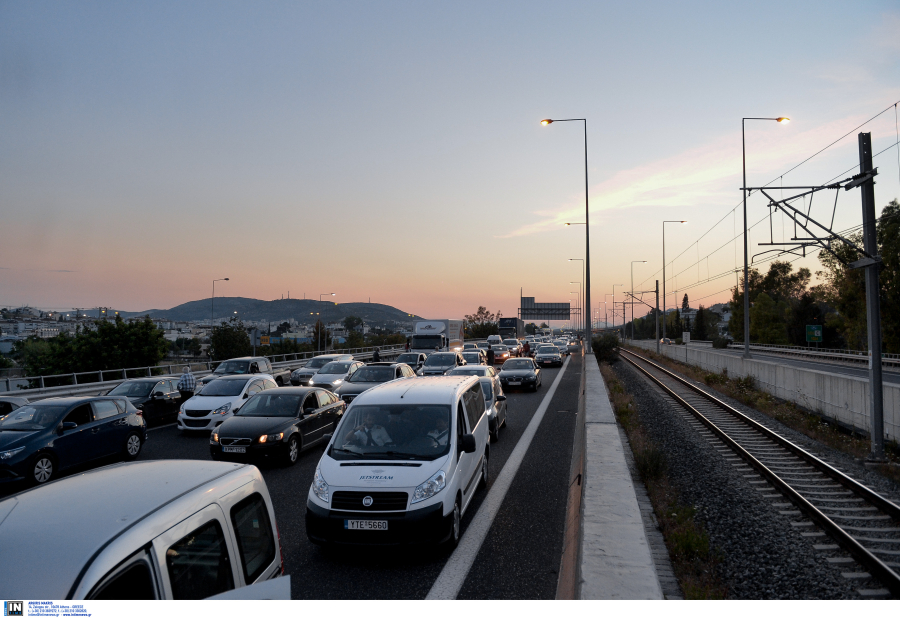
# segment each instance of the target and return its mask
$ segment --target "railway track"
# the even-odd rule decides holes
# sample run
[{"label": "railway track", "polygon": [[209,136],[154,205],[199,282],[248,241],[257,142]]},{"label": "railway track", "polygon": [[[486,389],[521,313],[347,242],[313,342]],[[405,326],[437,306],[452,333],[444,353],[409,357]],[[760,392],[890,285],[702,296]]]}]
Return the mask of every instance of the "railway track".
[{"label": "railway track", "polygon": [[782,514],[793,518],[792,526],[801,529],[803,536],[822,539],[815,549],[832,554],[826,561],[845,568],[844,577],[861,584],[857,591],[864,598],[900,597],[900,507],[784,437],[759,423],[680,376],[646,358],[621,348],[622,358],[655,383],[682,407],[687,420],[707,437],[716,449],[735,465],[748,465],[764,478],[750,481]]}]

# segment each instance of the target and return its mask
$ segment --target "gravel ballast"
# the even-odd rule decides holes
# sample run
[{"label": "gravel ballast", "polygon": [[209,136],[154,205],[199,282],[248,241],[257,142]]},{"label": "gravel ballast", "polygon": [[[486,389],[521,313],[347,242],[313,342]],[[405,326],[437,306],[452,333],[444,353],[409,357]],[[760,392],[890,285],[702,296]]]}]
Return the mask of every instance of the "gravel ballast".
[{"label": "gravel ballast", "polygon": [[[634,399],[645,432],[665,453],[669,480],[678,489],[682,502],[695,507],[697,520],[709,533],[711,547],[719,555],[718,574],[728,587],[728,599],[859,599],[856,589],[859,585],[841,576],[842,571],[858,569],[828,564],[825,555],[812,547],[823,539],[802,537],[801,533],[816,528],[797,528],[790,524],[798,518],[781,515],[770,499],[763,498],[752,482],[762,478],[743,465],[737,467],[726,461],[707,439],[687,422],[674,402],[670,402],[661,392],[627,363],[619,361],[612,368]],[[859,480],[868,472],[851,457],[836,453],[787,428],[772,419],[714,392],[714,394],[743,412],[848,472],[851,465],[863,470],[853,476]]]}]

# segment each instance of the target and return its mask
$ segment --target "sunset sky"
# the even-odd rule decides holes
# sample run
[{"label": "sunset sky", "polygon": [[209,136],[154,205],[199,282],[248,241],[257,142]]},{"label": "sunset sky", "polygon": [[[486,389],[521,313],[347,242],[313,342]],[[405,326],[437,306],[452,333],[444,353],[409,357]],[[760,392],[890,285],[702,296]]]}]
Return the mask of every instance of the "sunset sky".
[{"label": "sunset sky", "polygon": [[[662,219],[688,219],[688,225],[666,227],[667,287],[708,305],[727,299],[734,275],[709,280],[742,264],[739,232],[742,116],[790,116],[792,123],[747,122],[748,185],[822,183],[858,165],[856,127],[889,108],[860,130],[872,132],[876,154],[898,141],[894,103],[900,99],[900,8],[896,1],[707,3],[703,2],[376,2],[0,2],[0,305],[51,308],[108,306],[130,311],[168,307],[209,296],[212,278],[231,278],[215,287],[217,295],[269,299],[335,292],[337,303],[370,300],[428,317],[461,317],[482,305],[515,316],[520,290],[544,303],[573,299],[584,253],[584,227],[562,225],[584,218],[583,135],[580,123],[538,124],[542,118],[588,118],[593,307],[620,282],[629,288],[632,259],[636,289],[651,289],[662,268]],[[896,145],[877,157],[876,208],[900,196],[900,162]],[[840,194],[834,228],[847,229],[861,222],[859,190]],[[813,203],[813,214],[830,220],[834,193]],[[749,201],[751,224],[769,212],[762,197]],[[780,179],[780,175],[849,131],[851,135]],[[753,229],[751,251],[770,234],[768,221]],[[771,224],[775,241],[792,235],[780,217]],[[817,259],[798,261],[816,271]]]}]

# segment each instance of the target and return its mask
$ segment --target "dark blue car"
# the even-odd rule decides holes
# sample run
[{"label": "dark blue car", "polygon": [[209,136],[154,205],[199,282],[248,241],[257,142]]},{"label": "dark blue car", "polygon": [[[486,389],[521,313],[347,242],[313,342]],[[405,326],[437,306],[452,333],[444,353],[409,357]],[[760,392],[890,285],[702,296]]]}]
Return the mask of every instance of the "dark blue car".
[{"label": "dark blue car", "polygon": [[0,420],[0,483],[23,480],[35,484],[43,484],[58,476],[64,470],[115,456],[133,459],[137,457],[147,436],[145,422],[140,412],[125,397],[71,397],[39,401],[19,408]]}]

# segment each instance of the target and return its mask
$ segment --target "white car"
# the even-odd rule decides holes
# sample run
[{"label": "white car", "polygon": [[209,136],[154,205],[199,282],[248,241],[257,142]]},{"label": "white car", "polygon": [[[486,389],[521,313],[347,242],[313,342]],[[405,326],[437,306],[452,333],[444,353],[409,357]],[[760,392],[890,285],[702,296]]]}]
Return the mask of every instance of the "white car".
[{"label": "white car", "polygon": [[310,387],[324,388],[332,391],[341,385],[359,369],[365,365],[360,361],[346,361],[342,360],[331,362],[320,368],[316,374],[311,377],[308,383]]},{"label": "white car", "polygon": [[270,374],[256,374],[251,376],[243,375],[224,376],[210,382],[197,394],[181,405],[178,415],[177,428],[183,431],[210,431],[232,416],[245,402],[249,397],[264,390],[279,387]]},{"label": "white car", "polygon": [[341,543],[358,544],[436,543],[445,541],[454,547],[460,539],[460,522],[479,487],[486,487],[488,481],[489,423],[482,386],[476,376],[442,376],[389,382],[365,391],[349,406],[319,462],[307,498],[306,529],[309,540],[317,544]]},{"label": "white car", "polygon": [[487,337],[486,342],[489,344],[502,344],[502,338],[498,335],[491,335]]}]

